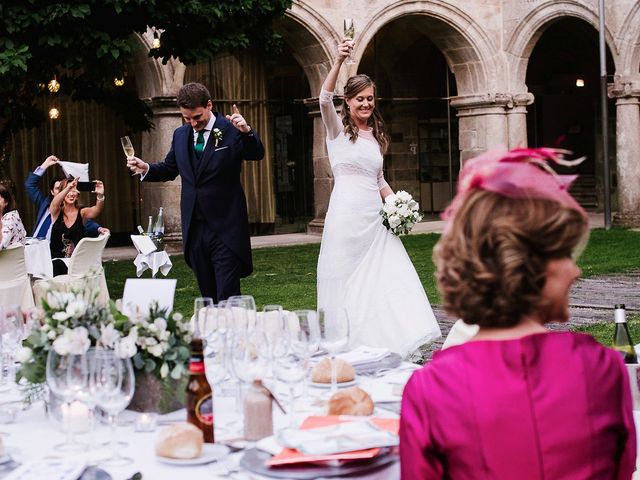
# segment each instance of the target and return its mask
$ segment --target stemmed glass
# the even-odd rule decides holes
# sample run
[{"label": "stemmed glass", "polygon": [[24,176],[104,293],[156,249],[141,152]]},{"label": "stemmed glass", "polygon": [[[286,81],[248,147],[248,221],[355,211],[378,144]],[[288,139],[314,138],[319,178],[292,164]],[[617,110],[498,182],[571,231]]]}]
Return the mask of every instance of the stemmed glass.
[{"label": "stemmed glass", "polygon": [[210,385],[217,386],[228,377],[226,356],[228,356],[226,345],[228,330],[227,314],[226,309],[215,305],[206,308],[206,313],[199,326],[199,330],[205,342],[204,360],[205,362],[205,374]]},{"label": "stemmed glass", "polygon": [[310,360],[319,350],[321,337],[319,320],[316,310],[306,310],[297,310],[293,312],[296,318],[297,322],[287,322],[286,329],[299,329],[306,333],[308,341],[306,353],[308,360],[306,379],[303,384],[303,397],[308,397],[308,391],[307,387],[310,370]]},{"label": "stemmed glass", "polygon": [[24,336],[24,323],[20,306],[18,305],[11,305],[9,306],[0,306],[0,374],[0,390],[10,390],[15,383],[15,355],[20,346]]},{"label": "stemmed glass", "polygon": [[117,438],[117,415],[128,406],[133,396],[135,388],[135,378],[132,363],[129,358],[119,358],[113,350],[95,350],[92,356],[90,378],[90,387],[95,394],[96,404],[108,415],[108,419],[111,430],[111,443],[112,455],[101,463],[111,466],[122,466],[134,462],[132,458],[123,456],[119,453]]},{"label": "stemmed glass", "polygon": [[60,355],[53,349],[48,352],[46,367],[46,381],[51,393],[60,397],[64,402],[62,409],[62,419],[66,434],[66,441],[53,447],[61,451],[78,451],[84,449],[85,445],[75,440],[73,422],[75,413],[72,407],[73,402],[77,395],[87,389],[90,369],[87,354],[76,354]]},{"label": "stemmed glass", "polygon": [[274,374],[273,367],[273,363],[279,358],[285,355],[288,348],[287,339],[285,335],[286,321],[281,305],[264,305],[262,316],[260,323],[256,327],[264,332],[267,341],[268,351],[269,371],[268,376],[273,378]]},{"label": "stemmed glass", "polygon": [[120,138],[121,144],[124,152],[127,157],[132,157],[135,155],[135,151],[129,136],[125,136]]},{"label": "stemmed glass", "polygon": [[194,301],[194,314],[192,328],[195,336],[201,336],[200,328],[206,321],[207,309],[214,305],[213,299],[210,297],[197,297]]},{"label": "stemmed glass", "polygon": [[343,308],[319,309],[320,346],[328,352],[331,360],[331,394],[337,392],[336,364],[335,360],[336,354],[346,349],[349,343],[349,323],[347,311]]},{"label": "stemmed glass", "polygon": [[276,360],[274,369],[277,379],[285,383],[289,388],[289,394],[290,398],[289,407],[289,428],[296,428],[295,409],[295,385],[299,383],[305,379],[308,373],[309,358],[308,351],[309,338],[305,330],[292,328],[288,330],[289,349],[286,355]]},{"label": "stemmed glass", "polygon": [[[353,42],[355,35],[355,30],[354,23],[352,18],[344,18],[344,37],[351,39],[351,45],[353,48]],[[351,65],[356,63],[352,58],[350,54],[344,64]]]}]

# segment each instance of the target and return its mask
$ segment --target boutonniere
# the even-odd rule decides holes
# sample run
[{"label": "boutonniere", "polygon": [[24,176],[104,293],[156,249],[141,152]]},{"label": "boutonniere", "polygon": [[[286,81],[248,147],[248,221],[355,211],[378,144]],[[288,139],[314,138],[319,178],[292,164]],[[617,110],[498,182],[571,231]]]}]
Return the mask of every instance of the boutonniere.
[{"label": "boutonniere", "polygon": [[218,128],[214,128],[212,131],[213,136],[215,140],[214,148],[218,146],[218,142],[222,139],[223,135],[222,131]]}]

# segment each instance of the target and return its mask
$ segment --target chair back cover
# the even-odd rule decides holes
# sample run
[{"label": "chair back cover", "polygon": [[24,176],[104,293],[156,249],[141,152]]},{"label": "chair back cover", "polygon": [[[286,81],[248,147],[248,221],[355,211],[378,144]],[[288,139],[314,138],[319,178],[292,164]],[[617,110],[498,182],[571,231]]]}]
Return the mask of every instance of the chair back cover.
[{"label": "chair back cover", "polygon": [[0,250],[0,305],[11,305],[20,304],[23,309],[31,308],[35,305],[29,277],[27,273],[25,259],[25,250],[23,245],[19,244],[14,244],[5,249]]}]

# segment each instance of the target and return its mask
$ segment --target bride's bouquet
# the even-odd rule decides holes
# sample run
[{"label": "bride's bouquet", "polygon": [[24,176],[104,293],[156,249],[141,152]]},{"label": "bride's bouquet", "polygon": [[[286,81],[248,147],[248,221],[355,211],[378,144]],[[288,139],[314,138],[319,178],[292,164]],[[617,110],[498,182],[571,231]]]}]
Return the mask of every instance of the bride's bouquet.
[{"label": "bride's bouquet", "polygon": [[408,192],[401,190],[396,193],[388,195],[385,199],[383,207],[379,213],[383,218],[383,224],[395,235],[408,234],[416,223],[420,221],[423,217],[418,204]]}]

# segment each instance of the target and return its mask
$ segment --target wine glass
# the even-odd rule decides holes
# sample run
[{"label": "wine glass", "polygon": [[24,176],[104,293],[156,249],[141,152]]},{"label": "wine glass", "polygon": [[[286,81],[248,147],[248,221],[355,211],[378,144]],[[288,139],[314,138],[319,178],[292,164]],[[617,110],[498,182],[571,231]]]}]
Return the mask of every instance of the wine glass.
[{"label": "wine glass", "polygon": [[336,367],[335,358],[336,354],[346,349],[349,343],[349,323],[347,311],[343,308],[330,308],[318,311],[320,335],[320,346],[328,352],[331,360],[331,395],[337,391]]},{"label": "wine glass", "polygon": [[48,352],[46,366],[46,381],[51,393],[61,398],[65,402],[62,406],[62,419],[66,434],[66,441],[53,447],[61,451],[77,451],[85,449],[85,445],[75,440],[74,431],[77,424],[86,420],[80,416],[87,412],[86,422],[88,419],[88,412],[78,411],[74,401],[77,395],[87,389],[90,369],[87,354],[75,354],[61,355],[52,349]]},{"label": "wine glass", "polygon": [[0,307],[0,375],[0,390],[6,390],[11,389],[15,382],[15,356],[19,348],[24,337],[24,322],[20,305],[6,305]]},{"label": "wine glass", "polygon": [[96,403],[107,415],[111,431],[111,446],[112,452],[111,456],[100,463],[110,466],[122,466],[133,462],[132,458],[121,455],[118,446],[117,437],[117,415],[128,406],[133,396],[135,388],[135,378],[132,363],[129,358],[119,358],[113,350],[95,350],[92,356],[90,376],[90,389],[94,392]]},{"label": "wine glass", "polygon": [[205,375],[210,385],[217,386],[228,377],[226,356],[228,355],[226,346],[228,330],[227,313],[226,308],[214,305],[206,308],[206,312],[204,320],[199,327],[201,335],[205,341],[204,355],[205,369]]},{"label": "wine glass", "polygon": [[278,358],[282,357],[286,353],[288,348],[287,341],[285,334],[286,322],[285,315],[281,305],[265,305],[263,309],[261,320],[256,327],[264,332],[268,345],[268,350],[269,372],[268,377],[273,378],[273,362]]},{"label": "wine glass", "polygon": [[[344,37],[350,39],[351,46],[353,49],[353,42],[355,35],[355,30],[354,23],[352,18],[344,18]],[[348,65],[352,65],[356,63],[352,58],[350,54],[345,62]]]},{"label": "wine glass", "polygon": [[244,319],[234,317],[234,320],[241,321],[241,326],[249,330],[253,329],[255,327],[256,319],[256,304],[253,296],[249,295],[236,295],[228,298],[226,304],[227,308],[230,308],[236,315],[240,312],[236,309],[240,308],[245,310],[244,315],[245,315]]},{"label": "wine glass", "polygon": [[135,155],[135,151],[129,136],[125,136],[120,138],[121,144],[124,152],[127,157],[132,157]]},{"label": "wine glass", "polygon": [[206,323],[207,313],[207,308],[214,305],[213,299],[210,297],[197,297],[194,301],[194,314],[192,324],[191,326],[194,336],[199,337],[201,336],[200,328]]},{"label": "wine glass", "polygon": [[305,330],[292,328],[288,330],[289,349],[283,357],[277,359],[274,366],[274,371],[277,379],[285,383],[289,388],[289,428],[296,428],[295,409],[295,386],[306,378],[308,371],[309,362],[308,347],[309,338]]},{"label": "wine glass", "polygon": [[306,352],[309,362],[306,379],[303,384],[303,397],[308,398],[308,391],[307,387],[310,371],[310,360],[315,354],[319,352],[321,337],[319,320],[317,312],[314,310],[304,309],[306,310],[297,310],[293,312],[296,322],[290,321],[286,323],[286,328],[290,330],[294,329],[295,330],[299,329],[305,332],[307,336],[307,348]]}]

